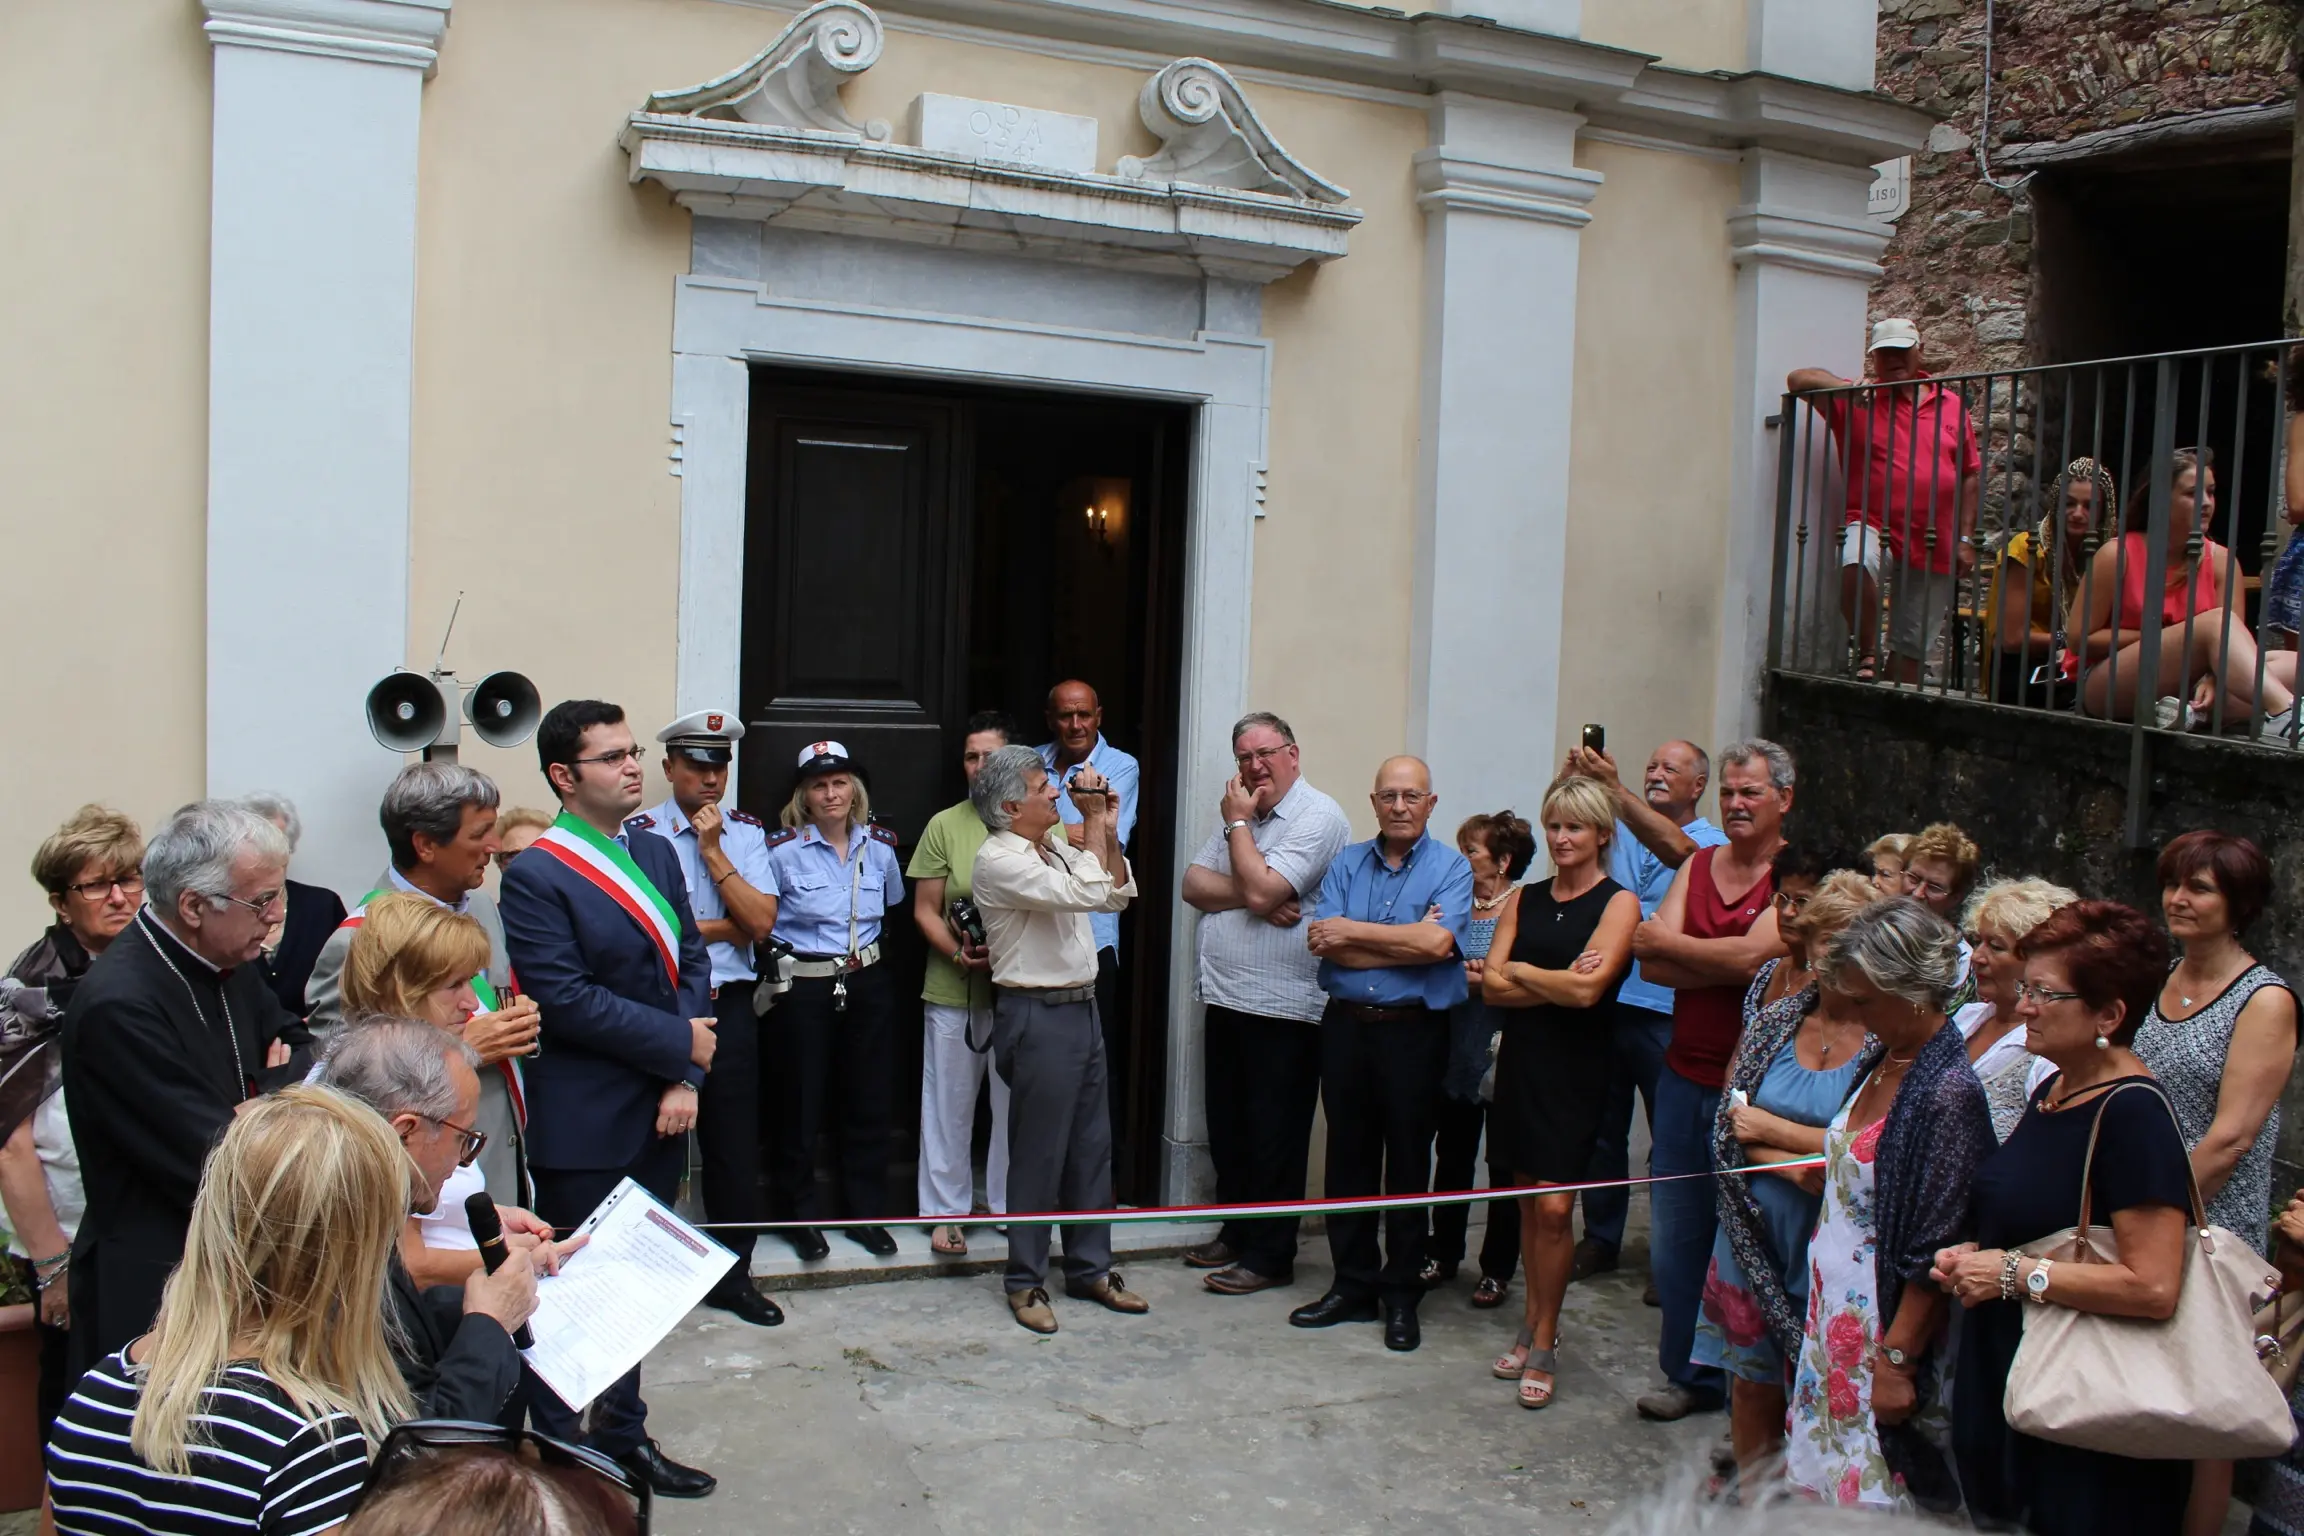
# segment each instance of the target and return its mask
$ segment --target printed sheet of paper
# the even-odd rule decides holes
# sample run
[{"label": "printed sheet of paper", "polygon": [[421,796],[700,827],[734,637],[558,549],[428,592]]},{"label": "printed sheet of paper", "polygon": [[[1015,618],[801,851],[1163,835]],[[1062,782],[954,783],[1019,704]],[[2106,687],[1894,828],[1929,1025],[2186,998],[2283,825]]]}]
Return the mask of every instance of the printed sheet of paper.
[{"label": "printed sheet of paper", "polygon": [[642,1361],[737,1260],[733,1251],[691,1226],[631,1179],[625,1178],[578,1229],[590,1242],[564,1264],[558,1275],[540,1278],[538,1307],[530,1324],[536,1343],[523,1354],[531,1368],[575,1411],[581,1413],[601,1391]]}]

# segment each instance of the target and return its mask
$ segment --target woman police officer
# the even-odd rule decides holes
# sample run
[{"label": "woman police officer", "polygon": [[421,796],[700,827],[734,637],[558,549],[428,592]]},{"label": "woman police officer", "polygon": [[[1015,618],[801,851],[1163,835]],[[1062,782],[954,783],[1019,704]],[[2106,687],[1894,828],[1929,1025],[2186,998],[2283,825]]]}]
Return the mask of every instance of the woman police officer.
[{"label": "woman police officer", "polygon": [[[814,1155],[820,1130],[834,1130],[838,1214],[867,1221],[884,1213],[891,1116],[891,1060],[896,999],[890,969],[879,964],[884,913],[903,910],[903,888],[894,833],[869,822],[869,798],[844,745],[820,740],[800,753],[795,788],[767,848],[777,908],[771,937],[789,946],[791,983],[766,1017],[766,1067],[779,1085],[773,1177],[778,1213],[812,1223],[820,1214]],[[884,1227],[858,1224],[847,1235],[877,1257],[893,1256],[898,1246]],[[830,1248],[814,1225],[785,1229],[802,1260],[823,1259]]]}]

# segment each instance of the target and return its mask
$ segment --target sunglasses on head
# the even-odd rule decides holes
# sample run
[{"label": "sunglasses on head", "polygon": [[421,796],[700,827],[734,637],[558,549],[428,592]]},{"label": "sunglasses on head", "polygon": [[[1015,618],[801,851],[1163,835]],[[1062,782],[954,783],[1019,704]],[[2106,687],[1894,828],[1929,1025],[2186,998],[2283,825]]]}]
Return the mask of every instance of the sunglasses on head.
[{"label": "sunglasses on head", "polygon": [[453,1420],[415,1420],[400,1424],[389,1432],[371,1464],[355,1509],[383,1490],[388,1489],[431,1454],[464,1449],[501,1449],[517,1457],[530,1453],[545,1466],[587,1474],[621,1497],[632,1513],[637,1536],[648,1536],[651,1523],[651,1492],[646,1484],[623,1466],[596,1451],[524,1429],[513,1431],[493,1423]]}]

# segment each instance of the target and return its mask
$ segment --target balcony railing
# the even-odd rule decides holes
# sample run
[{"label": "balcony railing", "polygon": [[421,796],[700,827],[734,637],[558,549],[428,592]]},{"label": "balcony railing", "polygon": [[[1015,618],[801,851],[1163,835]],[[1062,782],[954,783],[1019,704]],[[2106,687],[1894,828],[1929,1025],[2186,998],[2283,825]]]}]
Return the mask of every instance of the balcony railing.
[{"label": "balcony railing", "polygon": [[2304,388],[2304,348],[2284,341],[1787,394],[1781,415],[1769,659],[1771,676],[1833,677],[2008,710],[2075,714],[2133,734],[2130,830],[2140,836],[2144,778],[2155,733],[2188,732],[2256,750],[2295,752],[2296,617],[2265,603],[2293,515],[2304,520],[2304,464],[2289,465]]}]

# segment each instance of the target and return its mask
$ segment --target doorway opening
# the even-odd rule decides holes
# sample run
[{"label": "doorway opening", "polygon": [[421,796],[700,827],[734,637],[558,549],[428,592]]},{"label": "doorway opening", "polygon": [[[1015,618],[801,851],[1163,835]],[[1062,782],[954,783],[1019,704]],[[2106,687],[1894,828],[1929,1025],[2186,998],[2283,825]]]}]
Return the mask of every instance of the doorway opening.
[{"label": "doorway opening", "polygon": [[[1122,917],[1116,1043],[1115,1196],[1134,1204],[1156,1200],[1166,1071],[1176,786],[1191,407],[1168,402],[1006,390],[757,367],[752,371],[740,707],[747,725],[739,798],[744,808],[773,822],[789,794],[799,747],[826,736],[844,742],[867,776],[876,819],[896,833],[905,862],[928,818],[966,794],[959,754],[967,716],[991,708],[1008,714],[1023,745],[1049,741],[1044,704],[1055,683],[1076,677],[1098,689],[1106,739],[1141,762],[1138,818],[1127,850],[1142,897]],[[900,1160],[916,1157],[922,1032],[913,1024],[926,948],[908,913],[890,915],[881,937],[908,1011],[900,1014],[889,1087]]]}]

